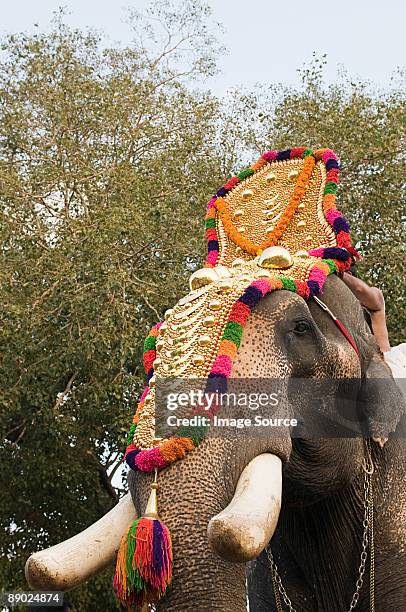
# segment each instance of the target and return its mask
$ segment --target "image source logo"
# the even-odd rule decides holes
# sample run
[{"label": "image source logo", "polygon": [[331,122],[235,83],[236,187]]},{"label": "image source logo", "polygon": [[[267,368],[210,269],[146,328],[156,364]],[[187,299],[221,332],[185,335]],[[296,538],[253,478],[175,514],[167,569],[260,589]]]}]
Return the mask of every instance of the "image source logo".
[{"label": "image source logo", "polygon": [[[253,412],[261,408],[266,409],[272,409],[278,406],[279,402],[278,392],[262,393],[204,391],[200,389],[191,389],[187,392],[185,391],[178,393],[168,393],[167,400],[167,409],[174,412],[182,408],[190,408],[193,414],[187,417],[174,414],[167,415],[166,424],[170,427],[176,428],[181,427],[203,427],[239,429],[254,427],[293,427],[297,425],[297,419],[266,417],[259,414],[251,416]],[[242,409],[248,415],[238,417],[230,415],[240,414]],[[226,411],[228,416],[220,416],[225,413]]]}]

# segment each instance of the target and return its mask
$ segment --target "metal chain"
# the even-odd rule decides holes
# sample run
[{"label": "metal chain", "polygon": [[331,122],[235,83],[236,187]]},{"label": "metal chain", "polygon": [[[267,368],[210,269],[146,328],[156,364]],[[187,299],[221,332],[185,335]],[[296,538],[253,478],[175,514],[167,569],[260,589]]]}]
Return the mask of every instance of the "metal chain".
[{"label": "metal chain", "polygon": [[[274,593],[276,605],[277,612],[283,612],[280,596],[282,596],[283,600],[287,607],[290,612],[297,612],[288,596],[284,587],[275,562],[269,544],[266,549],[267,554],[271,569],[272,580],[274,589]],[[277,587],[276,591],[275,585]]]},{"label": "metal chain", "polygon": [[361,557],[357,582],[356,583],[356,589],[353,595],[348,612],[354,610],[358,603],[361,589],[363,585],[365,571],[368,554],[370,523],[370,519],[373,512],[373,506],[371,506],[371,499],[370,495],[371,491],[372,476],[374,469],[371,457],[369,445],[367,445],[366,450],[367,450],[366,454],[367,458],[364,462],[363,468],[365,473],[364,482],[364,510],[363,531]]},{"label": "metal chain", "polygon": [[[371,455],[370,441],[366,441],[366,460],[364,459],[363,469],[365,473],[364,482],[364,506],[363,533],[361,547],[360,563],[358,573],[355,590],[353,594],[348,612],[352,612],[356,607],[358,603],[361,589],[363,585],[364,577],[368,555],[368,545],[370,550],[370,612],[375,612],[375,566],[374,543],[374,518],[373,487],[372,476],[374,472],[374,466]],[[288,596],[284,587],[271,551],[270,544],[266,549],[267,555],[270,565],[276,608],[277,612],[283,612],[281,596],[289,612],[297,612]]]},{"label": "metal chain", "polygon": [[[287,602],[288,606],[293,610],[291,603],[287,596],[286,592],[285,592],[280,578],[277,569],[276,565],[274,562],[273,558],[271,559],[268,553],[268,557],[270,561],[271,567],[271,574],[276,607],[277,612],[283,612],[283,610],[281,602],[279,589],[283,590],[286,596],[285,604]],[[276,577],[280,579],[278,583]]]},{"label": "metal chain", "polygon": [[375,553],[374,530],[374,508],[373,485],[373,474],[375,470],[371,454],[371,441],[367,439],[367,456],[370,464],[369,477],[369,540],[370,562],[370,612],[375,612]]}]

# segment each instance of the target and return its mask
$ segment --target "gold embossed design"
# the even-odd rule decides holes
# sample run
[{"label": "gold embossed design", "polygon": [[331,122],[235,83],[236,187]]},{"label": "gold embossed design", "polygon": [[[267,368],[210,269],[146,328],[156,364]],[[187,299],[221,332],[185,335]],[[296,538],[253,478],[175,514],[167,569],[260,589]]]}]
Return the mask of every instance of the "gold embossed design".
[{"label": "gold embossed design", "polygon": [[[156,356],[154,368],[154,381],[145,399],[145,405],[141,413],[133,441],[137,447],[143,449],[152,448],[160,441],[155,438],[155,384],[158,379],[162,385],[168,378],[171,393],[182,391],[183,380],[193,378],[207,379],[219,350],[219,346],[233,305],[252,282],[264,276],[273,277],[283,276],[298,281],[306,281],[313,266],[321,260],[311,257],[292,256],[292,264],[288,269],[284,268],[266,270],[261,266],[259,257],[232,267],[224,267],[220,269],[220,278],[210,284],[195,290],[179,300],[175,307],[168,312],[165,322],[159,330],[156,345]],[[209,317],[212,324],[207,325]]]},{"label": "gold embossed design", "polygon": [[[157,365],[154,371],[156,377],[175,376],[207,377],[217,352],[219,342],[233,304],[239,298],[250,283],[259,278],[264,271],[258,257],[235,267],[223,268],[222,274],[223,278],[196,291],[192,291],[178,302],[159,331],[157,346]],[[320,261],[312,257],[305,258],[293,256],[291,266],[287,269],[283,266],[272,270],[272,277],[284,276],[295,280],[306,281],[311,268]],[[204,355],[204,363],[197,365],[193,363],[193,356]],[[198,338],[210,336],[210,341],[200,345]],[[213,325],[206,325],[207,319],[214,320]]]},{"label": "gold embossed design", "polygon": [[[261,244],[267,237],[272,228],[276,224],[288,205],[295,187],[295,182],[290,175],[293,171],[302,172],[304,163],[304,159],[295,159],[267,163],[253,175],[247,178],[223,198],[227,204],[231,218],[238,227],[244,226],[244,236],[254,243]],[[336,246],[336,238],[333,230],[326,220],[322,205],[323,193],[326,180],[326,170],[323,162],[319,160],[316,164],[303,199],[277,244],[293,253],[299,250],[308,250],[314,248]],[[216,225],[219,242],[219,258],[218,263],[228,266],[237,258],[242,258],[248,261],[253,257],[241,249],[227,236],[220,218],[216,214]],[[248,200],[242,196],[248,190],[252,192]],[[240,213],[243,209],[243,214],[235,218],[235,212]],[[269,180],[270,173],[274,177]]]}]

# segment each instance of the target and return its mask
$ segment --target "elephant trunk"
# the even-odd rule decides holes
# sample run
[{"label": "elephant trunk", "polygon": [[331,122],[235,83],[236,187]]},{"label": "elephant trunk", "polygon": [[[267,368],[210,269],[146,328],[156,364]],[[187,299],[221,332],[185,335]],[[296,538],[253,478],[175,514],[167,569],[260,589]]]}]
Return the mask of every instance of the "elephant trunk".
[{"label": "elephant trunk", "polygon": [[[255,557],[268,544],[277,523],[281,500],[281,459],[263,450],[245,447],[244,470],[238,469],[241,459],[234,444],[219,440],[209,440],[201,444],[200,453],[192,453],[180,463],[173,464],[160,478],[159,504],[161,517],[172,533],[174,556],[173,585],[157,609],[173,612],[190,609],[212,609],[221,612],[242,612],[246,611],[245,572],[244,562]],[[27,561],[26,572],[28,582],[33,589],[67,591],[82,583],[114,561],[122,536],[139,511],[146,507],[150,489],[150,479],[130,472],[129,481],[135,501],[128,494],[107,514],[83,532],[58,545],[33,554]],[[233,471],[237,483],[234,493],[226,488],[226,480]],[[225,457],[228,467],[227,474],[223,471]]]},{"label": "elephant trunk", "polygon": [[[281,502],[281,459],[271,454],[263,453],[258,454],[247,445],[243,470],[238,469],[241,455],[236,454],[236,447],[223,441],[209,440],[200,447],[200,454],[192,454],[161,476],[162,487],[159,496],[160,514],[172,533],[174,555],[173,582],[171,589],[157,607],[160,612],[177,612],[191,609],[242,612],[246,611],[245,570],[245,561],[254,557],[262,551],[268,543],[276,526]],[[236,484],[231,491],[225,487],[225,478],[229,478],[234,471]],[[222,463],[215,461],[217,443],[221,445]],[[183,489],[178,493],[176,485],[183,478]],[[228,470],[224,473],[224,457]],[[190,478],[185,480],[185,468]],[[202,472],[201,465],[207,466]]]}]

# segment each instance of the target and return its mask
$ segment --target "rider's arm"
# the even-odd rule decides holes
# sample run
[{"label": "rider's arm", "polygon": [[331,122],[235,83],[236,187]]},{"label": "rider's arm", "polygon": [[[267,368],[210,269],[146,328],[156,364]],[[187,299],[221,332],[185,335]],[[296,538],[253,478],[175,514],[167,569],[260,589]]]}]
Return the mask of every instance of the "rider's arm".
[{"label": "rider's arm", "polygon": [[352,291],[362,305],[370,312],[372,329],[376,340],[382,352],[390,351],[390,347],[386,323],[385,306],[384,296],[381,290],[375,287],[371,287],[362,280],[344,272],[343,279],[346,284]]},{"label": "rider's arm", "polygon": [[343,279],[346,284],[352,291],[363,306],[372,312],[374,311],[385,310],[385,304],[383,294],[381,290],[375,287],[371,287],[360,279],[348,273],[344,273]]}]

